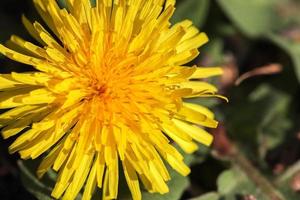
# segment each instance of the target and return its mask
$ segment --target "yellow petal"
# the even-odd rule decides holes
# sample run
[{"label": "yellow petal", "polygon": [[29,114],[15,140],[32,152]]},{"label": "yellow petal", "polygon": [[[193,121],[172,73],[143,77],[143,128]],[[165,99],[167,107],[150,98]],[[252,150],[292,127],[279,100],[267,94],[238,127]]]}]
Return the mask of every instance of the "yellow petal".
[{"label": "yellow petal", "polygon": [[48,74],[35,72],[29,73],[18,73],[12,72],[11,77],[15,80],[23,84],[36,85],[43,85],[50,80],[50,76],[46,75]]},{"label": "yellow petal", "polygon": [[190,79],[199,79],[206,78],[214,76],[217,76],[223,74],[223,72],[222,68],[218,67],[198,67],[194,73],[190,77]]},{"label": "yellow petal", "polygon": [[172,156],[173,155],[168,154],[165,159],[166,159],[169,164],[170,164],[172,168],[184,176],[186,176],[190,173],[190,169],[182,160],[178,160]]},{"label": "yellow petal", "polygon": [[182,120],[173,119],[174,123],[180,130],[184,132],[190,136],[195,140],[200,143],[204,144],[204,145],[208,146],[212,143],[213,139],[213,136],[203,129],[191,124],[181,121]]},{"label": "yellow petal", "polygon": [[35,109],[39,108],[39,106],[31,105],[25,105],[27,106],[23,106],[11,109],[10,110],[5,112],[1,114],[0,115],[0,127],[1,127],[5,126],[11,122],[15,119],[18,119],[22,117],[27,114],[30,114],[35,111]]},{"label": "yellow petal", "polygon": [[24,63],[25,64],[34,66],[41,61],[41,60],[35,57],[22,54],[12,50],[6,47],[1,44],[0,45],[0,53],[1,53],[7,57],[18,62]]},{"label": "yellow petal", "polygon": [[0,74],[0,90],[7,89],[16,88],[19,84],[20,86],[20,83],[12,79],[11,75],[9,74]]},{"label": "yellow petal", "polygon": [[195,81],[191,81],[187,82],[183,82],[178,85],[182,88],[189,88],[193,90],[193,93],[214,93],[218,91],[218,89],[214,86],[210,84],[205,82]]},{"label": "yellow petal", "polygon": [[63,142],[62,142],[54,147],[51,151],[43,160],[40,164],[37,170],[37,176],[40,178],[49,170],[54,163],[58,155],[62,149],[63,145]]},{"label": "yellow petal", "polygon": [[183,105],[186,107],[201,113],[205,115],[209,118],[214,119],[214,113],[212,111],[205,107],[198,104],[184,102]]},{"label": "yellow petal", "polygon": [[95,190],[97,181],[96,176],[96,163],[93,163],[93,165],[89,175],[88,176],[87,183],[86,183],[83,195],[82,200],[90,200],[92,197],[94,190]]},{"label": "yellow petal", "polygon": [[[17,134],[23,130],[30,127],[30,125],[34,122],[41,120],[47,113],[48,112],[44,112],[47,110],[47,107],[43,107],[33,111],[32,113],[18,119],[16,121],[2,129],[2,134],[5,139],[6,139],[13,136]],[[42,113],[44,114],[41,114]]]},{"label": "yellow petal", "polygon": [[181,44],[176,47],[176,49],[178,53],[193,49],[198,48],[204,44],[208,42],[208,38],[206,34],[205,33],[201,33],[196,36],[187,40],[183,41]]},{"label": "yellow petal", "polygon": [[124,160],[123,163],[124,172],[127,183],[133,198],[133,200],[140,200],[142,199],[141,192],[139,185],[138,177],[135,171],[128,161],[126,160]]},{"label": "yellow petal", "polygon": [[33,87],[27,87],[23,89],[18,89],[10,91],[2,92],[0,94],[0,109],[4,109],[11,108],[19,106],[23,106],[25,104],[20,101],[20,98],[24,97],[24,93],[25,94],[33,90],[35,88]]},{"label": "yellow petal", "polygon": [[180,115],[176,115],[175,118],[176,118],[193,123],[204,126],[212,128],[216,128],[218,124],[215,120],[208,117],[204,114],[196,110],[190,108],[186,106],[183,106],[180,110],[178,114]]},{"label": "yellow petal", "polygon": [[41,44],[45,44],[40,38],[38,33],[35,29],[32,23],[23,15],[22,16],[22,22],[25,27],[31,36]]},{"label": "yellow petal", "polygon": [[82,159],[80,162],[81,163],[75,171],[72,182],[71,183],[65,193],[62,199],[64,200],[75,199],[78,194],[83,186],[85,182],[91,167],[94,155],[92,154],[86,154]]}]

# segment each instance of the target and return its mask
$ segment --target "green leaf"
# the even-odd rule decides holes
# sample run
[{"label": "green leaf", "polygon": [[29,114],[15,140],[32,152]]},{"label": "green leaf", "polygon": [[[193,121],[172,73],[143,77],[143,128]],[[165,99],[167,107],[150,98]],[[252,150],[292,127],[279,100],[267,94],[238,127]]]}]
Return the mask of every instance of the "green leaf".
[{"label": "green leaf", "polygon": [[289,108],[291,101],[291,97],[286,93],[274,88],[267,84],[262,84],[255,89],[255,90],[251,92],[248,98],[249,100],[248,104],[251,108],[253,105],[253,114],[250,112],[248,112],[249,118],[253,117],[258,108],[260,115],[256,115],[258,120],[254,123],[250,125],[256,128],[252,131],[257,133],[258,145],[261,157],[265,157],[267,150],[272,149],[282,143],[286,135],[286,133],[292,125],[290,119],[288,118],[289,114]]},{"label": "green leaf", "polygon": [[190,19],[197,27],[202,27],[205,22],[206,18],[207,17],[210,3],[210,0],[184,0],[186,1],[178,2],[176,10],[172,18],[172,23],[180,22],[181,21],[186,19]]},{"label": "green leaf", "polygon": [[[38,179],[35,172],[40,162],[40,158],[36,160],[29,160],[25,161],[21,160],[18,161],[18,165],[20,169],[21,173],[21,180],[25,188],[33,195],[39,200],[53,200],[53,197],[51,197],[51,193],[57,177],[57,173],[51,170],[50,170],[46,173],[42,179]],[[76,198],[76,200],[80,200],[82,196],[80,193]]]},{"label": "green leaf", "polygon": [[220,200],[220,195],[218,193],[214,192],[209,192],[211,193],[207,193],[196,198],[189,199],[192,200]]},{"label": "green leaf", "polygon": [[66,1],[64,0],[59,0],[57,1],[60,7],[62,8],[66,8],[67,6]]},{"label": "green leaf", "polygon": [[295,72],[299,82],[300,82],[300,47],[299,43],[282,36],[274,34],[268,34],[266,37],[269,39],[285,51],[290,57],[293,63]]},{"label": "green leaf", "polygon": [[166,194],[162,195],[158,194],[152,194],[148,192],[143,192],[143,200],[154,200],[152,199],[159,200],[179,200],[182,195],[182,194],[187,187],[189,183],[188,178],[181,175],[173,171],[171,173],[170,172],[172,180],[168,183],[170,190],[170,192]]},{"label": "green leaf", "polygon": [[236,168],[234,168],[225,171],[218,177],[217,184],[219,194],[227,200],[234,200],[239,196],[250,195],[254,195],[257,199],[262,200],[263,200],[267,199],[265,195],[261,193],[261,192],[255,185],[240,169]]},{"label": "green leaf", "polygon": [[291,185],[291,183],[296,175],[299,173],[300,169],[300,161],[299,161],[287,168],[287,170],[276,179],[275,183],[281,191],[287,198],[289,200],[299,200],[300,198],[300,194],[295,192],[292,188]]},{"label": "green leaf", "polygon": [[37,178],[33,170],[33,163],[19,160],[18,163],[18,165],[21,171],[21,179],[25,188],[31,193],[39,200],[51,200],[54,199],[50,197],[51,191],[52,189],[44,183],[38,179]]},{"label": "green leaf", "polygon": [[279,17],[276,15],[274,7],[275,0],[253,0],[249,1],[241,0],[217,0],[218,3],[233,23],[246,35],[250,37],[257,37],[269,32],[273,31],[274,29],[278,27]]},{"label": "green leaf", "polygon": [[271,87],[270,85],[262,84],[248,96],[251,102],[265,102],[265,106],[262,108],[257,108],[264,114],[263,117],[257,125],[257,129],[259,134],[259,142],[258,146],[264,151],[262,157],[264,157],[267,150],[274,148],[281,143],[282,143],[287,131],[292,125],[288,117],[289,111],[289,107],[291,103],[291,97],[287,94],[283,92]]},{"label": "green leaf", "polygon": [[[291,96],[287,93],[275,88],[269,84],[262,84],[248,92],[246,89],[242,87],[235,93],[239,96],[230,100],[235,103],[231,106],[226,107],[226,115],[225,119],[228,119],[227,124],[228,133],[237,140],[238,144],[243,145],[243,153],[251,153],[247,156],[254,156],[257,158],[256,152],[259,152],[260,159],[264,158],[267,151],[283,143],[284,139],[292,125],[292,121],[290,117],[291,101]],[[246,143],[242,141],[248,141]]]},{"label": "green leaf", "polygon": [[219,38],[212,38],[208,44],[204,47],[204,54],[205,58],[210,60],[209,66],[210,65],[224,65],[224,53],[223,51],[224,47],[224,43],[223,39]]},{"label": "green leaf", "polygon": [[244,177],[234,177],[236,176],[236,172],[232,170],[228,170],[224,172],[219,176],[219,177],[217,181],[218,189],[219,193],[223,195],[229,194],[234,192],[235,190],[239,185],[239,183],[243,181],[244,179]]}]

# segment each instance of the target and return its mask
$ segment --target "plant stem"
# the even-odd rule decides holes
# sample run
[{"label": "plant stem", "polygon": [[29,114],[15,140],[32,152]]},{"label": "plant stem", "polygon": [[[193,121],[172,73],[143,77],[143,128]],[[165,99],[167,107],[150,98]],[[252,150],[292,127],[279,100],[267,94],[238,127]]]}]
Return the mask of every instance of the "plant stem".
[{"label": "plant stem", "polygon": [[286,200],[280,192],[262,175],[252,164],[249,160],[242,152],[237,150],[237,148],[234,148],[233,152],[230,156],[231,159],[233,163],[237,165],[256,185],[265,195],[269,197],[270,200]]},{"label": "plant stem", "polygon": [[275,180],[275,184],[278,185],[283,183],[287,181],[294,175],[300,171],[300,161],[299,161],[295,163],[287,169],[286,170],[284,173]]}]

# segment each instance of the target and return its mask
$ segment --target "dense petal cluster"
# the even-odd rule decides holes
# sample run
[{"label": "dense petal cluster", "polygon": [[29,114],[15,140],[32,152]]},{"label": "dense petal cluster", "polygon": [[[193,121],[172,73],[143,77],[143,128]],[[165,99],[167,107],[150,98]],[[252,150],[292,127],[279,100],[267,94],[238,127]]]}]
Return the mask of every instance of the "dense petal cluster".
[{"label": "dense petal cluster", "polygon": [[7,138],[20,134],[9,148],[11,153],[19,152],[23,159],[34,159],[47,153],[37,171],[39,178],[51,168],[59,172],[56,184],[52,193],[52,197],[73,200],[83,188],[83,199],[90,199],[96,187],[102,188],[104,199],[117,199],[120,164],[134,200],[141,199],[140,182],[150,191],[163,194],[169,191],[166,183],[170,177],[163,160],[182,175],[188,175],[191,169],[183,163],[183,157],[172,144],[173,140],[187,153],[193,153],[198,147],[195,141],[208,145],[212,142],[212,137],[202,127],[217,127],[213,113],[203,106],[183,102],[185,98],[215,96],[217,89],[212,85],[203,81],[203,78],[221,74],[221,69],[183,66],[194,59],[199,53],[197,49],[208,41],[207,36],[202,33],[187,20],[171,26],[170,19],[174,11],[175,0],[96,0],[95,6],[88,0],[66,0],[66,8],[60,8],[55,0],[34,0],[35,6],[50,30],[36,22],[32,23],[23,16],[23,22],[28,31],[37,41],[39,45],[24,40],[14,35],[6,46],[0,44],[0,52],[11,59],[34,67],[37,71],[22,73],[0,74],[0,109],[7,109],[0,117],[3,138]]}]

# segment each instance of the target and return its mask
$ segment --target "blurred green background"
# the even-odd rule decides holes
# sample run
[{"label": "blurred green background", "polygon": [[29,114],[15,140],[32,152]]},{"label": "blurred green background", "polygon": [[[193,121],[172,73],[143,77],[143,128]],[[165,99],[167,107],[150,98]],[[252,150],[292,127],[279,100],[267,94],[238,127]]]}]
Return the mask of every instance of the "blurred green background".
[{"label": "blurred green background", "polygon": [[[193,102],[206,105],[215,111],[220,124],[219,128],[211,131],[216,139],[211,148],[201,147],[197,154],[187,156],[187,160],[193,171],[187,179],[173,172],[173,180],[169,183],[171,192],[163,196],[143,193],[144,200],[169,200],[185,199],[202,200],[300,200],[300,132],[299,121],[300,109],[299,103],[300,63],[300,1],[293,0],[177,0],[177,7],[172,23],[188,18],[192,20],[200,29],[208,34],[210,41],[201,51],[200,57],[195,61],[200,66],[222,66],[225,73],[221,78],[210,80],[218,85],[221,93],[230,99],[229,103],[215,99],[192,99]],[[37,180],[34,175],[36,162],[24,162],[18,161],[18,155],[8,155],[7,148],[12,140],[4,141],[0,139],[0,199],[48,199],[56,175],[50,171],[44,180]],[[24,14],[31,19],[39,19],[30,0],[2,0],[0,10],[0,42],[5,43],[11,34],[16,34],[32,41],[21,24],[21,15]],[[0,56],[0,73],[8,73],[12,71],[26,71],[31,69],[27,66],[21,65]],[[121,199],[130,199],[125,186],[121,182],[119,191]],[[60,0],[61,6],[65,3]]]}]

